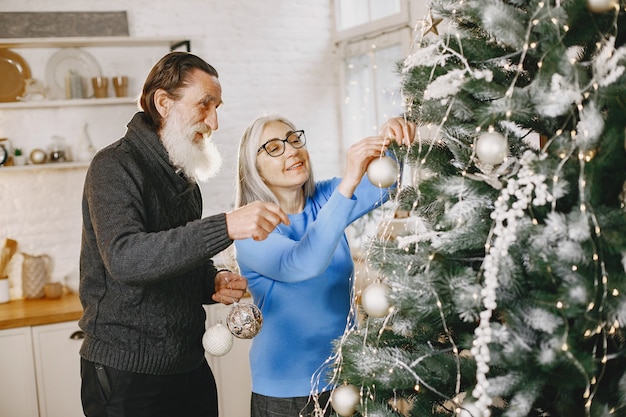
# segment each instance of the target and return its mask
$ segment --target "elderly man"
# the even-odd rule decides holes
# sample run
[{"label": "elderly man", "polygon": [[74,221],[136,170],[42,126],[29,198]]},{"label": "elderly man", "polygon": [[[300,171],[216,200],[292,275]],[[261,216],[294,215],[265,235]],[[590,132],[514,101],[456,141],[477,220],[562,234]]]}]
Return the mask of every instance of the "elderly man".
[{"label": "elderly man", "polygon": [[84,310],[80,323],[85,339],[81,348],[82,404],[87,417],[157,416],[218,416],[216,383],[205,358],[202,343],[205,321],[204,304],[216,302],[232,303],[242,297],[247,287],[246,279],[229,271],[218,271],[210,259],[238,239],[264,239],[280,222],[289,223],[286,214],[275,204],[257,202],[229,212],[202,218],[202,198],[197,182],[208,180],[220,170],[221,157],[211,139],[212,132],[218,128],[217,110],[222,102],[218,72],[202,59],[190,53],[172,52],[163,57],[152,69],[145,82],[140,100],[141,110],[130,120],[125,136],[96,154],[86,176],[83,199],[83,226],[80,262],[80,297]]}]

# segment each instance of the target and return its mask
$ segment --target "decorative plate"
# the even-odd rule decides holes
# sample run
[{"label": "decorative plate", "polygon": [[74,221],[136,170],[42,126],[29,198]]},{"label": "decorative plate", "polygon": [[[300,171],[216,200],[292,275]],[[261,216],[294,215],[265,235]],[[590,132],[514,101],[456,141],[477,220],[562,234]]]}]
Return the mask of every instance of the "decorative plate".
[{"label": "decorative plate", "polygon": [[46,79],[52,98],[61,99],[66,98],[65,79],[71,71],[79,74],[82,78],[85,97],[90,97],[94,94],[90,79],[97,76],[101,76],[100,66],[93,56],[87,52],[79,48],[61,48],[51,56],[46,65]]},{"label": "decorative plate", "polygon": [[21,97],[24,93],[26,84],[25,80],[30,79],[31,75],[30,68],[24,59],[18,54],[8,49],[0,48],[0,102],[13,102],[18,101],[18,97]]}]

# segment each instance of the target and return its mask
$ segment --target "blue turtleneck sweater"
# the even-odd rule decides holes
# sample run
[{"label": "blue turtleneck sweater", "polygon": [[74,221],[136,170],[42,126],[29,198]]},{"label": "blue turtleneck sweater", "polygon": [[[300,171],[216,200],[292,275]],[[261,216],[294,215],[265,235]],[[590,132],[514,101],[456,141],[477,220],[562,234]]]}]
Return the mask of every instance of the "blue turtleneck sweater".
[{"label": "blue turtleneck sweater", "polygon": [[[332,341],[342,335],[346,327],[350,306],[351,277],[354,267],[347,239],[344,232],[348,225],[387,200],[387,190],[375,187],[365,177],[350,200],[335,190],[341,180],[337,178],[317,183],[314,195],[306,201],[303,212],[289,216],[291,225],[281,224],[264,241],[244,240],[235,242],[237,259],[242,273],[249,281],[249,290],[263,314],[263,328],[253,340],[250,353],[253,392],[271,397],[296,397],[309,395],[312,390],[312,377],[332,354]],[[319,388],[326,386],[323,379]]]}]

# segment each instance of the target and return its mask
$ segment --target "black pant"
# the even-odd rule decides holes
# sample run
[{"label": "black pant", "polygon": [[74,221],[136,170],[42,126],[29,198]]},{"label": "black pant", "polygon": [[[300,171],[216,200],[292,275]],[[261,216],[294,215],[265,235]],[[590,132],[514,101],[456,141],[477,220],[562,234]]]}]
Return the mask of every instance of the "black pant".
[{"label": "black pant", "polygon": [[152,375],[127,372],[95,364],[81,358],[81,376],[82,380],[81,395],[84,414],[88,417],[218,417],[217,388],[213,374],[205,360],[201,366],[190,372],[172,375]]},{"label": "black pant", "polygon": [[[256,393],[252,393],[251,408],[251,417],[311,417],[321,415],[316,413],[316,405],[314,399],[310,396],[283,398],[264,396]],[[325,417],[329,417],[333,408],[329,405],[330,391],[326,391],[317,396],[317,401],[320,409]]]}]

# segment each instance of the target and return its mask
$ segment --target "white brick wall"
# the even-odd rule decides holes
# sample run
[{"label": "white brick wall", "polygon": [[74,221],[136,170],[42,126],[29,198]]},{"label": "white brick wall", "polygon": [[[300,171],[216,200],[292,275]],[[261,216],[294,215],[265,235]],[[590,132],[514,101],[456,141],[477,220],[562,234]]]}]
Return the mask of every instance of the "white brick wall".
[{"label": "white brick wall", "polygon": [[[237,141],[246,126],[257,114],[273,111],[284,113],[306,132],[318,179],[340,174],[341,170],[338,158],[339,132],[336,56],[331,37],[331,1],[296,2],[288,0],[270,0],[262,2],[254,0],[223,1],[211,0],[111,0],[104,2],[69,0],[54,2],[43,0],[1,0],[1,11],[82,11],[127,10],[130,36],[178,37],[191,40],[192,52],[206,59],[220,72],[225,105],[220,112],[220,129],[215,136],[226,158],[222,175],[203,187],[206,215],[232,208]],[[80,203],[84,169],[0,172],[0,243],[6,236],[18,240],[21,251],[32,254],[47,253],[54,258],[53,280],[60,280],[77,267],[80,244]],[[53,134],[63,135],[71,145],[78,139],[85,121],[96,108],[0,111],[0,137],[7,137],[22,148],[47,147]],[[99,60],[104,75],[126,71],[131,77],[131,90],[138,91],[147,71],[162,53],[149,50],[150,58],[126,51],[93,51],[108,56]],[[114,141],[124,132],[126,123],[135,109],[131,105],[118,108],[98,108],[99,119],[89,123],[90,134],[98,148]],[[45,62],[51,51],[18,51],[33,55],[28,61],[35,78],[45,79]],[[11,280],[19,288],[19,257],[11,265]],[[132,70],[123,66],[133,58]]]}]

